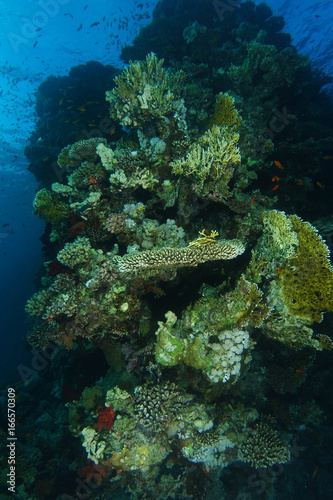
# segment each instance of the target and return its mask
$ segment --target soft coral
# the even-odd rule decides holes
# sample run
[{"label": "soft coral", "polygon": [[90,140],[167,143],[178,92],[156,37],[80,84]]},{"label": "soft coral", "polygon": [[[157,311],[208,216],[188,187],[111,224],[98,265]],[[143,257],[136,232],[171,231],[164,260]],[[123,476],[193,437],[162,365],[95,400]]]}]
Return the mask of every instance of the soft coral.
[{"label": "soft coral", "polygon": [[96,423],[95,424],[95,428],[100,432],[102,428],[107,429],[105,430],[110,431],[113,426],[114,422],[116,416],[114,411],[111,406],[105,408],[99,407],[97,408],[98,414],[98,418]]}]

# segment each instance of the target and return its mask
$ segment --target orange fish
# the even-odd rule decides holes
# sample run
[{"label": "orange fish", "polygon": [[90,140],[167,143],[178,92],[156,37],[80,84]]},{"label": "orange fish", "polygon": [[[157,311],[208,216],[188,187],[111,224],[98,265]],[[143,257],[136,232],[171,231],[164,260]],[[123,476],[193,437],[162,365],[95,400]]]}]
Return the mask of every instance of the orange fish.
[{"label": "orange fish", "polygon": [[279,182],[280,180],[281,179],[277,176],[275,176],[272,178],[272,182]]},{"label": "orange fish", "polygon": [[303,180],[301,178],[297,178],[297,181],[300,187],[301,186],[303,185]]},{"label": "orange fish", "polygon": [[255,203],[255,196],[253,196],[252,199],[251,204],[252,202],[253,207]]},{"label": "orange fish", "polygon": [[300,369],[296,369],[295,372],[298,373],[302,374],[306,373],[305,370]]},{"label": "orange fish", "polygon": [[319,181],[315,183],[317,184],[316,185],[322,189],[325,189],[325,184]]},{"label": "orange fish", "polygon": [[280,274],[281,274],[282,270],[280,266],[277,270],[277,273]]},{"label": "orange fish", "polygon": [[273,163],[280,169],[283,170],[284,168],[280,162],[275,160]]},{"label": "orange fish", "polygon": [[333,156],[329,155],[326,155],[321,159],[326,160],[333,160]]},{"label": "orange fish", "polygon": [[277,185],[275,185],[272,189],[272,191],[276,191],[279,187],[278,183]]},{"label": "orange fish", "polygon": [[50,317],[45,320],[48,322],[49,322],[54,318]]},{"label": "orange fish", "polygon": [[95,180],[93,177],[88,176],[89,183],[92,184],[97,184],[96,178]]}]

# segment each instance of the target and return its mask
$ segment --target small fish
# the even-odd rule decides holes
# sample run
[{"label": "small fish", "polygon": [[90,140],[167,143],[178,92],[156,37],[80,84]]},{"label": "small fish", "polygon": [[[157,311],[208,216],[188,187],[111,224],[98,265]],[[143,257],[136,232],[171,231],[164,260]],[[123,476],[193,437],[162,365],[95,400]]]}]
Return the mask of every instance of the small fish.
[{"label": "small fish", "polygon": [[319,181],[317,181],[316,184],[319,188],[324,189],[325,189],[325,184]]},{"label": "small fish", "polygon": [[39,41],[35,41],[33,45],[34,48],[37,46],[38,42]]},{"label": "small fish", "polygon": [[283,170],[284,168],[280,162],[276,160],[273,162],[279,169]]},{"label": "small fish", "polygon": [[321,159],[326,160],[333,160],[333,156],[329,155],[326,155]]},{"label": "small fish", "polygon": [[93,123],[89,123],[88,126],[91,127],[95,127],[95,124]]},{"label": "small fish", "polygon": [[92,27],[96,26],[100,24],[97,20],[96,22],[93,23],[89,26]]},{"label": "small fish", "polygon": [[46,322],[49,322],[54,318],[50,317],[46,319]]},{"label": "small fish", "polygon": [[272,191],[276,191],[279,187],[278,183],[277,185],[275,185],[272,189]]},{"label": "small fish", "polygon": [[8,226],[9,224],[10,223],[6,223],[2,225],[3,228]]},{"label": "small fish", "polygon": [[295,369],[295,372],[300,374],[304,374],[307,372],[305,370],[299,369]]},{"label": "small fish", "polygon": [[85,112],[86,110],[86,109],[84,105],[82,105],[76,109],[80,110],[78,111]]},{"label": "small fish", "polygon": [[81,23],[77,30],[78,31],[80,31],[82,29],[82,25]]},{"label": "small fish", "polygon": [[272,182],[279,182],[280,180],[281,179],[277,176],[275,176],[272,178]]},{"label": "small fish", "polygon": [[277,270],[277,274],[280,275],[282,271],[281,267],[280,266]]},{"label": "small fish", "polygon": [[301,186],[303,185],[303,180],[300,178],[298,178],[296,179],[300,187]]},{"label": "small fish", "polygon": [[92,184],[97,184],[96,178],[95,180],[93,177],[88,176],[89,183]]},{"label": "small fish", "polygon": [[252,206],[256,205],[255,204],[255,196],[253,196],[251,202]]}]

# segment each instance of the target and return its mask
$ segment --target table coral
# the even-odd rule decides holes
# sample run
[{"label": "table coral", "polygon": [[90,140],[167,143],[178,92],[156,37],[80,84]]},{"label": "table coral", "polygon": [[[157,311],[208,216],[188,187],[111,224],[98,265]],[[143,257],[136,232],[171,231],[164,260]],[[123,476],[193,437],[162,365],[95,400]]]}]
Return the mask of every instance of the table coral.
[{"label": "table coral", "polygon": [[209,261],[233,259],[244,252],[245,248],[239,240],[222,240],[217,242],[213,242],[209,245],[199,245],[194,247],[178,248],[162,248],[158,250],[149,250],[134,254],[129,254],[122,257],[116,256],[114,260],[118,266],[120,273],[138,273],[146,271],[155,272],[161,269],[184,267],[196,267],[198,264]]}]

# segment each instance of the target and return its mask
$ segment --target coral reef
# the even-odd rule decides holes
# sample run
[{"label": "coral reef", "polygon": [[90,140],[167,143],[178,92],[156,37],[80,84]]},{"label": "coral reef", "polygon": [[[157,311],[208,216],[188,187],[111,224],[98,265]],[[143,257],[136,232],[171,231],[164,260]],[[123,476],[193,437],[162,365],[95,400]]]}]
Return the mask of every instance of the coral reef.
[{"label": "coral reef", "polygon": [[[36,195],[33,212],[47,222],[43,239],[45,259],[40,288],[26,303],[30,329],[28,340],[38,361],[51,345],[59,352],[48,368],[56,372],[50,392],[58,397],[62,416],[68,410],[73,452],[68,450],[71,480],[76,466],[79,478],[101,488],[95,498],[201,498],[208,500],[212,483],[216,498],[258,497],[243,480],[249,469],[271,469],[276,464],[285,464],[287,478],[294,439],[320,441],[329,386],[319,389],[330,373],[333,276],[328,246],[314,226],[330,237],[331,186],[325,165],[331,165],[333,117],[308,61],[291,46],[289,36],[281,32],[284,20],[274,17],[268,7],[245,2],[228,12],[222,28],[217,21],[216,2],[177,0],[172,3],[160,0],[152,20],[131,47],[123,51],[131,62],[113,78],[101,81],[104,109],[97,100],[78,104],[76,110],[88,128],[109,109],[106,129],[101,121],[94,134],[78,133],[76,126],[50,148],[51,161],[58,159],[57,176],[48,172],[47,181]],[[38,455],[22,481],[22,496],[34,498],[50,485],[39,477],[41,461]],[[56,95],[64,130],[67,118],[62,105],[71,93],[68,87]],[[43,139],[31,151],[39,152],[37,172],[47,163]],[[47,407],[38,407],[51,430],[53,420]],[[48,98],[42,85],[40,98],[49,111]],[[272,480],[264,498],[276,497]],[[33,384],[37,387],[40,371],[31,369]],[[62,454],[46,467],[59,469]],[[56,130],[45,134],[45,145]],[[35,470],[39,484],[32,488]],[[74,491],[68,488],[53,497]],[[42,425],[48,444],[52,441]]]}]

